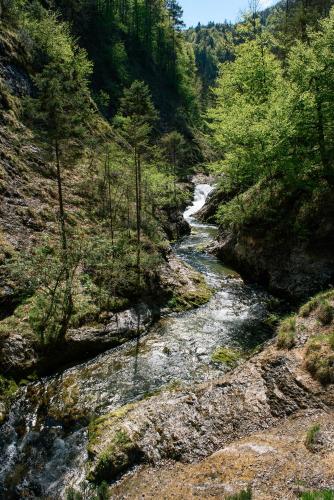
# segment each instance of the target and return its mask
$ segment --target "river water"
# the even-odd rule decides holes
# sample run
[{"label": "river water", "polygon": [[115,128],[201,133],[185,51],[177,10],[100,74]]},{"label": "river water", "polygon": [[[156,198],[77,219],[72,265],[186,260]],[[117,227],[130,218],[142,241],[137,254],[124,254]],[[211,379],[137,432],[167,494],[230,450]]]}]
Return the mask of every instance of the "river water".
[{"label": "river water", "polygon": [[43,498],[51,499],[66,498],[65,492],[69,485],[79,488],[84,486],[87,436],[87,423],[92,416],[105,414],[129,402],[139,400],[146,395],[171,384],[188,384],[213,379],[227,370],[226,366],[212,363],[212,355],[217,348],[224,346],[249,351],[266,340],[270,334],[265,325],[269,296],[260,290],[245,284],[236,273],[226,267],[214,257],[205,253],[204,247],[215,239],[217,231],[215,226],[199,224],[193,216],[203,205],[212,188],[208,185],[203,184],[196,187],[193,205],[183,214],[192,227],[192,233],[176,244],[175,251],[177,255],[202,273],[215,292],[209,303],[193,311],[169,315],[160,321],[144,336],[137,342],[131,342],[57,375],[43,379],[22,389],[13,405],[8,419],[0,429],[0,499]]}]

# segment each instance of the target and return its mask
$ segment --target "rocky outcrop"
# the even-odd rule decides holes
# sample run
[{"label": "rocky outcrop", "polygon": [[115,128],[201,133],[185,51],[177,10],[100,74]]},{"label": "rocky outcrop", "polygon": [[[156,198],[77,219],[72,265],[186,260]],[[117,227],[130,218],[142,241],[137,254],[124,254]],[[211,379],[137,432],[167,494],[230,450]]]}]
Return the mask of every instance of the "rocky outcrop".
[{"label": "rocky outcrop", "polygon": [[[263,448],[267,436],[274,436],[275,432],[268,429],[280,428],[293,449],[291,438],[296,439],[301,451],[301,435],[305,436],[307,428],[300,427],[297,433],[291,431],[295,417],[302,416],[304,422],[312,422],[313,416],[318,415],[326,419],[326,413],[334,414],[334,385],[323,386],[306,370],[305,357],[311,343],[319,331],[314,329],[315,317],[299,316],[294,323],[294,348],[290,350],[278,348],[274,340],[260,353],[220,380],[194,387],[168,391],[105,416],[91,424],[89,451],[90,460],[89,477],[92,481],[111,480],[134,465],[144,463],[159,467],[166,460],[188,463],[201,460],[241,439],[244,444],[249,443]],[[291,428],[284,433],[287,418],[291,421]],[[264,439],[254,438],[254,434],[259,432]],[[311,488],[314,484],[316,473],[309,482]],[[328,487],[329,483],[323,475],[323,485]],[[331,436],[328,447],[332,451],[333,441]],[[306,469],[303,469],[303,477],[307,477]],[[329,325],[323,332],[327,332]]]},{"label": "rocky outcrop", "polygon": [[218,188],[212,191],[209,195],[205,205],[196,215],[196,218],[200,221],[206,223],[216,223],[215,217],[217,212],[217,208],[222,204],[227,203],[235,196],[235,192],[226,193],[222,190]]},{"label": "rocky outcrop", "polygon": [[161,266],[159,273],[160,289],[159,293],[160,299],[155,299],[155,303],[160,302],[162,308],[166,308],[175,312],[188,310],[202,305],[209,301],[212,296],[212,291],[207,284],[203,276],[173,254],[169,253],[167,262]]},{"label": "rocky outcrop", "polygon": [[[314,241],[310,244],[299,243],[294,240],[272,240],[244,232],[235,233],[222,231],[218,240],[209,250],[225,263],[238,270],[244,278],[257,281],[262,284],[273,293],[293,301],[300,301],[327,287],[334,282],[334,241],[332,246],[329,238],[322,248],[318,241]],[[332,229],[334,235],[334,225]]]},{"label": "rocky outcrop", "polygon": [[[284,427],[280,425],[262,432],[253,434],[232,443],[197,464],[166,464],[160,469],[147,467],[140,469],[111,488],[112,498],[151,499],[158,498],[182,500],[188,498],[222,498],[239,495],[243,491],[250,491],[253,498],[264,500],[296,500],[301,494],[311,491],[319,491],[334,490],[334,437],[333,412],[324,412],[320,410],[303,410],[285,420]],[[305,444],[307,431],[316,425],[320,425],[317,451],[308,450]]]},{"label": "rocky outcrop", "polygon": [[89,325],[76,329],[69,329],[64,340],[61,344],[47,347],[43,347],[40,340],[28,327],[24,322],[21,326],[21,332],[18,324],[12,329],[3,324],[0,339],[0,372],[6,376],[21,377],[36,370],[40,373],[49,373],[58,368],[74,362],[89,358],[134,338],[138,335],[144,333],[154,320],[154,315],[147,305],[141,304],[137,307],[122,312],[110,314],[109,319],[103,324]]}]

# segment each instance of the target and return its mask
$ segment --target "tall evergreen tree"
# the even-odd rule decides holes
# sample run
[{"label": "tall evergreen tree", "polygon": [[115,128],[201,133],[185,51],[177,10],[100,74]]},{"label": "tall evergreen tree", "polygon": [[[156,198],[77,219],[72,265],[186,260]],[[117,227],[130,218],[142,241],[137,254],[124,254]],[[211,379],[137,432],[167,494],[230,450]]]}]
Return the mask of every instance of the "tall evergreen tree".
[{"label": "tall evergreen tree", "polygon": [[142,156],[147,147],[153,124],[157,120],[158,115],[153,104],[148,86],[144,83],[139,81],[134,81],[130,88],[124,90],[124,94],[121,100],[120,109],[120,113],[116,118],[116,122],[120,127],[125,137],[132,148],[133,153],[135,177],[136,207],[137,256],[138,285],[140,284],[141,262],[142,216]]}]

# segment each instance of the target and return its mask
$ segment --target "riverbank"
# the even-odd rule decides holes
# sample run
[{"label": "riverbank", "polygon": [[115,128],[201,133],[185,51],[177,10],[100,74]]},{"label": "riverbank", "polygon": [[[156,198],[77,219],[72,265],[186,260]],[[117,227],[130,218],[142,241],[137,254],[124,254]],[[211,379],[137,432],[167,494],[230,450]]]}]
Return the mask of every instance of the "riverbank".
[{"label": "riverbank", "polygon": [[[28,496],[38,489],[46,497],[66,498],[66,491],[70,485],[79,490],[85,487],[88,437],[87,432],[89,423],[122,407],[150,397],[166,389],[173,390],[182,387],[217,379],[231,368],[229,363],[216,363],[213,356],[221,346],[247,354],[270,337],[272,331],[266,327],[270,297],[258,289],[246,286],[237,274],[226,268],[215,258],[204,253],[203,248],[213,239],[215,227],[198,224],[189,214],[189,221],[192,226],[192,234],[176,244],[174,250],[177,256],[204,274],[207,285],[215,290],[214,295],[207,304],[187,312],[170,314],[150,328],[147,334],[85,362],[57,374],[29,384],[18,391],[1,428],[1,463],[3,470],[0,479],[8,494],[14,492]],[[204,205],[208,187],[203,190],[199,185],[196,200]],[[189,267],[182,279],[190,279],[190,272]]]},{"label": "riverbank", "polygon": [[[199,214],[199,220],[209,223],[215,222],[220,224],[217,240],[208,250],[227,264],[239,271],[245,279],[259,283],[272,293],[294,303],[300,304],[308,298],[332,285],[334,277],[334,253],[333,226],[334,202],[332,189],[325,185],[311,195],[306,191],[300,190],[290,191],[273,181],[267,185],[264,181],[241,195],[233,191],[229,191],[218,185],[217,189],[210,197],[207,204]],[[229,213],[230,219],[221,218],[224,212]]]}]

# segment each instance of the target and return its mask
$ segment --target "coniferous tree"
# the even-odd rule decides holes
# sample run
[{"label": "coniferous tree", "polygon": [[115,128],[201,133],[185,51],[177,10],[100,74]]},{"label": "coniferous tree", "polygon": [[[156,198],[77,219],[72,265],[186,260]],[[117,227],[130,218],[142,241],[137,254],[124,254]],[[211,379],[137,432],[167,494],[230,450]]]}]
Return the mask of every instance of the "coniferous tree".
[{"label": "coniferous tree", "polygon": [[135,177],[136,209],[137,254],[137,263],[138,281],[140,284],[141,262],[141,246],[142,224],[142,156],[148,145],[150,134],[151,134],[152,126],[157,119],[158,115],[153,104],[149,89],[145,83],[138,81],[134,81],[130,88],[126,89],[121,100],[120,113],[116,118],[116,124],[118,124],[131,147],[133,151]]},{"label": "coniferous tree", "polygon": [[66,212],[63,185],[63,169],[65,165],[65,158],[72,158],[75,148],[75,142],[84,138],[89,121],[92,116],[92,109],[90,99],[89,80],[92,70],[92,64],[87,60],[86,52],[75,44],[65,23],[60,23],[55,15],[43,13],[43,18],[39,24],[32,23],[30,28],[35,40],[45,51],[47,62],[34,78],[37,92],[36,97],[28,99],[27,108],[48,143],[52,159],[54,160],[58,194],[59,220],[62,254],[66,286],[62,319],[62,324],[59,335],[64,337],[72,312],[72,275],[70,267],[68,236],[66,224]]}]

